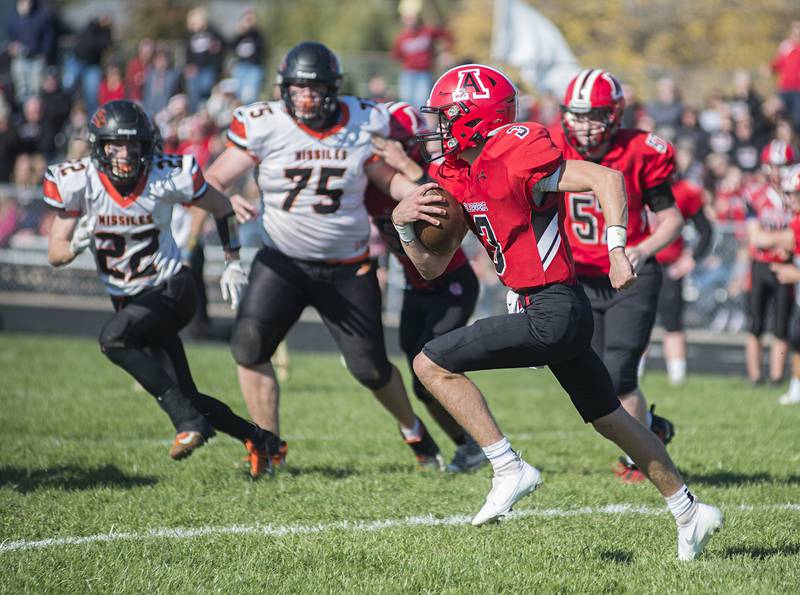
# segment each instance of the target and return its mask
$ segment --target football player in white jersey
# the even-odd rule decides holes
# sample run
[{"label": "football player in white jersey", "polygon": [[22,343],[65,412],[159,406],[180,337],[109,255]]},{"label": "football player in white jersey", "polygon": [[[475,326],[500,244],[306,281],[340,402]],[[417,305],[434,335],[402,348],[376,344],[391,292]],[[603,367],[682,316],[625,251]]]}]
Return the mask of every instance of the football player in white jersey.
[{"label": "football player in white jersey", "polygon": [[[389,112],[372,101],[337,94],[342,79],[338,59],[324,44],[303,41],[288,52],[277,71],[281,100],[251,104],[237,109],[228,133],[230,145],[206,171],[208,183],[222,191],[254,167],[261,198],[262,247],[252,265],[249,284],[240,305],[230,344],[238,367],[240,385],[251,416],[260,426],[279,434],[278,401],[279,389],[269,358],[308,305],[314,307],[337,342],[349,371],[396,419],[421,468],[444,468],[438,447],[412,409],[399,372],[387,359],[381,317],[381,296],[373,263],[369,258],[368,243],[370,228],[363,195],[368,179],[397,199],[415,184],[374,155],[371,135],[389,136]],[[240,222],[256,216],[255,209],[247,202],[232,199]]]},{"label": "football player in white jersey", "polygon": [[221,280],[223,294],[236,303],[247,281],[238,257],[239,244],[235,219],[229,200],[207,184],[193,156],[165,155],[157,152],[157,135],[146,113],[131,101],[112,101],[97,109],[89,123],[90,158],[49,166],[43,184],[44,202],[58,212],[49,236],[48,259],[53,266],[65,266],[90,247],[101,279],[111,297],[116,312],[99,333],[101,349],[110,360],[133,376],[157,401],[170,418],[177,434],[169,455],[176,460],[188,456],[219,430],[242,440],[248,449],[252,477],[271,471],[271,451],[277,452],[280,441],[275,435],[235,415],[226,404],[199,392],[192,378],[178,332],[194,317],[198,294],[189,270],[181,266],[181,255],[169,228],[174,204],[193,204],[214,214],[227,261]]}]

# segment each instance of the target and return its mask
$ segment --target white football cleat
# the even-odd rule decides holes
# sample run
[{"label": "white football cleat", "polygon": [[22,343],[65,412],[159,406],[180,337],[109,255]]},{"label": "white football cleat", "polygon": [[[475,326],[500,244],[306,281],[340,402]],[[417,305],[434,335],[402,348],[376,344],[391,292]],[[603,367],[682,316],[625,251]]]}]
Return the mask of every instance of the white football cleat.
[{"label": "white football cleat", "polygon": [[781,396],[778,401],[779,404],[783,405],[800,404],[800,395],[794,394],[790,391]]},{"label": "white football cleat", "polygon": [[723,516],[720,510],[707,504],[698,503],[697,509],[691,522],[685,527],[678,526],[678,559],[684,561],[695,560],[700,554],[713,534],[720,530],[723,524]]},{"label": "white football cleat", "polygon": [[540,471],[524,461],[520,461],[520,470],[512,474],[492,477],[492,488],[486,498],[486,502],[472,520],[472,525],[479,526],[488,522],[497,520],[511,511],[513,505],[525,496],[531,493],[542,483]]}]

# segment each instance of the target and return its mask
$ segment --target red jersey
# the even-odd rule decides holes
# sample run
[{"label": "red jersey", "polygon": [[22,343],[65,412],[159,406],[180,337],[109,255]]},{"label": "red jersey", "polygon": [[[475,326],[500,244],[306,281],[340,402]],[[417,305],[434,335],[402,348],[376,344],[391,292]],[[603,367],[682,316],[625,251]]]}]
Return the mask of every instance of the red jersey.
[{"label": "red jersey", "polygon": [[[643,199],[644,191],[653,188],[669,181],[674,171],[674,151],[672,145],[654,134],[634,129],[621,129],[613,138],[608,151],[599,164],[623,173],[628,200],[627,246],[636,246],[650,235]],[[567,213],[565,224],[578,276],[598,277],[607,275],[610,267],[606,237],[605,223],[598,201],[592,192],[566,193]],[[553,130],[553,141],[563,152],[565,159],[584,160],[583,156],[567,142],[561,127]]]},{"label": "red jersey", "polygon": [[792,219],[790,223],[790,227],[793,233],[795,241],[794,253],[797,255],[800,255],[800,214],[796,214]]},{"label": "red jersey", "polygon": [[395,39],[391,52],[392,56],[401,62],[401,66],[404,70],[421,71],[428,71],[433,68],[435,60],[435,42],[442,39],[449,47],[452,43],[452,36],[446,28],[424,25],[416,28],[404,28]]},{"label": "red jersey", "polygon": [[562,193],[541,191],[538,184],[558,171],[563,161],[562,153],[552,142],[546,129],[538,123],[522,122],[507,125],[496,130],[486,143],[480,155],[471,165],[462,160],[447,162],[433,171],[436,181],[459,201],[466,214],[470,228],[480,240],[493,262],[499,278],[504,285],[517,292],[556,283],[575,283],[574,265],[564,230],[565,205]]},{"label": "red jersey", "polygon": [[[672,190],[676,201],[676,205],[685,219],[688,220],[695,216],[703,207],[703,191],[701,187],[687,180],[679,180],[672,185]],[[677,261],[683,252],[684,248],[684,241],[681,235],[676,240],[656,254],[657,261],[663,264],[671,264]],[[657,213],[655,217],[657,222]]]},{"label": "red jersey", "polygon": [[800,91],[800,43],[787,38],[779,46],[777,54],[773,60],[771,66],[773,71],[777,73],[779,78],[778,87],[780,91]]},{"label": "red jersey", "polygon": [[389,249],[397,258],[403,268],[407,284],[414,289],[422,291],[437,291],[441,288],[446,274],[464,265],[468,261],[462,249],[458,248],[442,276],[433,280],[427,280],[421,276],[412,262],[405,254],[400,239],[391,219],[392,212],[397,204],[397,202],[379,190],[371,181],[366,188],[364,200],[368,212],[380,234]]},{"label": "red jersey", "polygon": [[[792,215],[784,206],[781,193],[768,184],[764,184],[756,188],[747,189],[745,196],[748,206],[748,221],[756,220],[762,229],[770,231],[784,229],[791,223]],[[751,245],[749,250],[752,258],[757,261],[768,263],[783,263],[789,261],[789,256],[783,249],[759,249]]]}]

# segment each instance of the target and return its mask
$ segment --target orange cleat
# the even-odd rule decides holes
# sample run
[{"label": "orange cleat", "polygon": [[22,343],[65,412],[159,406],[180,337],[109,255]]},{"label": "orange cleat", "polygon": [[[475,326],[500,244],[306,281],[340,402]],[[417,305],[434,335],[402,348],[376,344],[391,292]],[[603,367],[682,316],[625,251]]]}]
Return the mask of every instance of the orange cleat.
[{"label": "orange cleat", "polygon": [[249,473],[251,478],[257,479],[265,475],[272,476],[273,472],[273,466],[272,459],[266,446],[258,447],[250,440],[246,440],[245,445],[248,451]]},{"label": "orange cleat", "polygon": [[273,453],[271,456],[273,468],[280,468],[285,467],[286,463],[286,457],[288,453],[288,445],[286,441],[280,441],[280,445],[277,453]]},{"label": "orange cleat", "polygon": [[187,431],[178,433],[169,452],[169,456],[174,460],[181,460],[191,455],[193,451],[207,443],[205,438],[199,431]]},{"label": "orange cleat", "polygon": [[625,457],[620,457],[616,466],[612,467],[613,470],[616,477],[624,483],[631,484],[635,484],[643,482],[646,478],[642,472],[634,465],[628,462]]}]

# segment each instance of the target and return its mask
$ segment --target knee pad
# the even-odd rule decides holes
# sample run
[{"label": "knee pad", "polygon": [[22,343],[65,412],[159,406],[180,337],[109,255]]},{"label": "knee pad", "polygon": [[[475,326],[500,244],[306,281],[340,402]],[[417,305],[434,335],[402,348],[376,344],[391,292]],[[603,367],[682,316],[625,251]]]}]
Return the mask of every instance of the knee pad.
[{"label": "knee pad", "polygon": [[625,395],[634,391],[638,386],[638,365],[642,354],[637,351],[610,348],[606,348],[605,355],[603,361],[607,368],[613,384],[616,395]]},{"label": "knee pad", "polygon": [[236,321],[231,334],[230,346],[233,357],[237,364],[244,366],[251,366],[267,362],[272,353],[267,351],[264,339],[264,334],[261,322],[253,318],[243,318]]},{"label": "knee pad", "polygon": [[359,383],[371,390],[377,390],[386,386],[390,380],[392,375],[392,367],[388,360],[381,362],[376,362],[367,357],[361,356],[353,359],[346,360],[346,365],[348,370]]},{"label": "knee pad", "polygon": [[130,332],[131,320],[124,311],[116,314],[105,324],[100,333],[99,337],[99,341],[102,352],[108,356],[116,350],[139,346],[133,339]]}]

